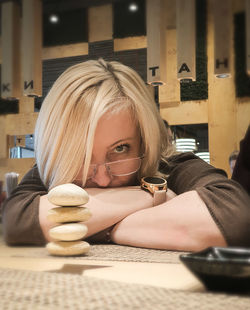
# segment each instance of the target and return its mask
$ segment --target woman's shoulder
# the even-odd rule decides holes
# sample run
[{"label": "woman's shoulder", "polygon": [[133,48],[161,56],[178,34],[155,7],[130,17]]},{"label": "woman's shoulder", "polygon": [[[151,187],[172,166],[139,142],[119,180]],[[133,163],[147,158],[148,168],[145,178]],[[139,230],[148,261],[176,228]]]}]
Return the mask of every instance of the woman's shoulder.
[{"label": "woman's shoulder", "polygon": [[200,158],[193,153],[189,152],[183,153],[175,154],[167,159],[167,161],[161,164],[160,171],[166,175],[167,175],[168,184],[171,189],[178,193],[194,189],[199,186],[205,186],[211,183],[214,183],[219,180],[227,180],[227,175],[225,171],[221,169],[217,169]]},{"label": "woman's shoulder", "polygon": [[34,166],[24,175],[22,179],[18,185],[20,187],[24,187],[22,186],[28,185],[35,188],[39,187],[39,190],[42,190],[47,191],[47,189],[43,182],[42,182],[37,165],[38,164],[34,164]]},{"label": "woman's shoulder", "polygon": [[164,173],[168,174],[175,169],[183,169],[186,167],[191,167],[189,166],[198,167],[203,167],[209,169],[214,168],[214,167],[205,162],[205,161],[191,152],[184,152],[182,153],[175,153],[167,158],[163,161],[160,164],[160,170]]},{"label": "woman's shoulder", "polygon": [[215,170],[220,174],[227,176],[226,172],[224,170],[216,168],[199,157],[193,153],[191,152],[184,152],[180,153],[175,153],[160,163],[160,170],[164,172],[169,173],[173,170],[179,169],[183,169],[188,168],[186,169],[195,168],[205,170]]}]

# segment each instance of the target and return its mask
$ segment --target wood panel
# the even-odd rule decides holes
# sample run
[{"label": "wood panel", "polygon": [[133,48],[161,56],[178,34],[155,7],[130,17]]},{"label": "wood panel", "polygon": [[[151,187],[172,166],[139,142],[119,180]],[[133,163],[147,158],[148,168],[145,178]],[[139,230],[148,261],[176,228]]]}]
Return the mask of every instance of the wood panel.
[{"label": "wood panel", "polygon": [[38,115],[38,113],[28,113],[26,114],[10,114],[6,116],[5,134],[8,135],[18,135],[33,134],[34,132],[35,125]]},{"label": "wood panel", "polygon": [[237,149],[237,135],[236,112],[236,99],[235,92],[234,73],[232,60],[233,46],[232,37],[229,43],[230,56],[229,54],[228,56],[231,62],[229,65],[231,68],[231,77],[223,79],[216,78],[213,73],[214,71],[214,29],[212,26],[212,3],[210,0],[208,8],[208,80],[209,84],[208,115],[209,144],[209,148],[211,164],[217,167],[224,169],[230,176],[230,171],[228,163],[228,159],[231,152]]},{"label": "wood panel", "polygon": [[10,172],[15,172],[19,173],[19,181],[23,177],[26,172],[33,166],[35,162],[35,158],[9,159],[9,148],[12,147],[10,137],[14,135],[18,135],[33,134],[38,113],[29,113],[27,114],[16,114],[10,115],[0,116],[0,142],[2,146],[0,150],[0,180],[5,181],[5,173]]},{"label": "wood panel", "polygon": [[27,172],[34,164],[35,163],[35,159],[33,158],[22,158],[20,159],[0,159],[0,180],[5,180],[5,174],[9,172],[15,172],[19,173],[19,177],[18,180],[20,181],[22,178]]},{"label": "wood panel", "polygon": [[19,180],[23,177],[26,172],[32,167],[35,161],[35,158],[12,159],[8,158],[9,156],[9,148],[13,146],[11,141],[10,136],[16,135],[20,135],[33,134],[38,113],[29,113],[25,114],[12,114],[0,116],[0,141],[1,145],[0,152],[0,180],[5,180],[5,173],[13,171],[19,173]]},{"label": "wood panel", "polygon": [[90,7],[88,10],[88,14],[89,38],[89,42],[92,42],[108,40],[112,39],[113,29],[113,22],[112,5],[110,4],[106,5],[94,7]]},{"label": "wood panel", "polygon": [[160,111],[162,117],[168,121],[170,125],[179,125],[192,124],[207,123],[208,121],[207,104],[207,100],[202,100],[204,101],[190,101],[177,103],[176,105],[171,105],[173,106],[168,105],[164,109],[164,104]]},{"label": "wood panel", "polygon": [[21,91],[20,79],[21,75],[20,68],[20,14],[21,16],[19,5],[15,2],[6,2],[1,4],[1,18],[2,40],[2,60],[3,62],[1,70],[1,98],[19,98]]},{"label": "wood panel", "polygon": [[19,102],[19,113],[24,114],[29,113],[33,113],[34,111],[34,97],[21,96]]},{"label": "wood panel", "polygon": [[196,80],[196,23],[195,4],[195,0],[176,0],[176,7],[177,5],[176,13],[177,35],[177,75],[179,80],[186,79]]},{"label": "wood panel", "polygon": [[169,104],[178,103],[180,102],[180,84],[178,80],[177,79],[177,61],[176,50],[177,52],[176,43],[176,29],[166,29],[166,62],[167,66],[166,77],[166,84],[159,87],[159,99],[160,107],[164,108],[165,107]]},{"label": "wood panel", "polygon": [[166,4],[164,0],[147,0],[146,5],[146,17],[147,39],[147,82],[150,84],[161,85],[166,83],[166,44],[165,39],[166,35],[165,31],[166,27]]},{"label": "wood panel", "polygon": [[166,107],[167,104],[175,104],[180,102],[180,84],[177,78],[177,41],[176,36],[177,38],[176,27],[176,0],[165,0],[166,4],[166,31],[165,35],[166,45],[166,84],[159,87],[159,99],[160,107]]},{"label": "wood panel", "polygon": [[119,39],[114,39],[114,51],[120,51],[137,49],[146,48],[147,46],[147,40],[146,36],[140,36],[138,37],[131,37]]},{"label": "wood panel", "polygon": [[88,54],[88,43],[84,42],[85,43],[80,43],[64,45],[49,47],[44,47],[42,51],[42,59],[44,60],[60,58],[73,57],[75,56],[86,55]]},{"label": "wood panel", "polygon": [[7,145],[6,128],[6,115],[2,115],[1,117],[0,115],[0,142],[1,146],[0,151],[0,159],[3,158],[7,158],[8,156],[7,149]]},{"label": "wood panel", "polygon": [[42,32],[42,0],[23,0],[22,5],[22,48],[21,52],[22,70],[22,77],[21,81],[22,85],[22,91],[24,95],[31,96],[42,96]]},{"label": "wood panel", "polygon": [[214,50],[214,74],[219,77],[226,74],[230,76],[232,69],[231,51],[232,31],[232,0],[223,0],[219,1],[215,0],[212,0],[211,5],[212,14],[213,18],[214,32],[214,44],[213,42]]}]

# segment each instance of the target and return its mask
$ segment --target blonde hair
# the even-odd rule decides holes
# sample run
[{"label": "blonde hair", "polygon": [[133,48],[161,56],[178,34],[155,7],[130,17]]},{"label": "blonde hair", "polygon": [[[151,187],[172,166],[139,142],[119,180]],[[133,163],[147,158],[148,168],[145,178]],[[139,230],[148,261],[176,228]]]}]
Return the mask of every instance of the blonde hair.
[{"label": "blonde hair", "polygon": [[146,85],[134,70],[118,62],[113,61],[109,62],[101,60],[90,60],[70,67],[58,78],[45,98],[37,120],[35,131],[35,151],[37,164],[42,181],[49,189],[63,183],[73,182],[83,166],[82,184],[85,184],[88,169],[91,159],[95,129],[100,118],[106,113],[117,113],[122,109],[129,108],[140,130],[144,155],[141,168],[138,177],[157,174],[160,159],[165,161],[172,151],[168,141],[167,131],[158,111],[155,103]]}]

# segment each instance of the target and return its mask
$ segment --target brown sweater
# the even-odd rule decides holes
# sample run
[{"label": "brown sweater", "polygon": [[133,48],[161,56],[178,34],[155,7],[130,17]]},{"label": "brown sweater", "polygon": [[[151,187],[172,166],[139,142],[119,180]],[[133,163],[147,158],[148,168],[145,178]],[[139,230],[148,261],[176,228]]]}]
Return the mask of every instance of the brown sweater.
[{"label": "brown sweater", "polygon": [[[187,191],[196,190],[206,205],[213,219],[217,225],[229,246],[250,246],[250,198],[240,184],[227,178],[226,173],[222,170],[213,167],[191,153],[183,153],[170,158],[169,165],[162,164],[160,168],[162,171],[169,174],[168,181],[168,187],[178,195]],[[5,241],[9,244],[23,244],[44,245],[46,241],[41,230],[39,223],[39,200],[41,195],[47,194],[47,189],[42,182],[39,175],[37,167],[35,165],[24,177],[20,183],[3,205],[3,229]],[[93,242],[101,239],[94,236],[87,240]],[[102,233],[98,233],[97,236],[103,235]]]},{"label": "brown sweater", "polygon": [[250,196],[250,124],[249,126],[246,133],[242,141],[241,139],[240,146],[240,151],[233,171],[232,178],[234,180],[240,183],[245,189],[248,193]]}]

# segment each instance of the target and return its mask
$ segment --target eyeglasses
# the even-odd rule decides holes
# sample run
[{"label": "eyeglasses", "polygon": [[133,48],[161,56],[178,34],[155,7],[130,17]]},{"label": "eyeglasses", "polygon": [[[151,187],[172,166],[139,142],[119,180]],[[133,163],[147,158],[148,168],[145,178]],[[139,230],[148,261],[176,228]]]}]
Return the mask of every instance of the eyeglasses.
[{"label": "eyeglasses", "polygon": [[141,165],[141,161],[143,157],[143,156],[139,157],[133,158],[128,159],[109,162],[101,164],[91,164],[89,167],[88,176],[87,174],[87,179],[89,179],[93,178],[96,174],[98,167],[102,166],[104,165],[109,175],[114,176],[127,176],[135,173],[140,169]]}]

